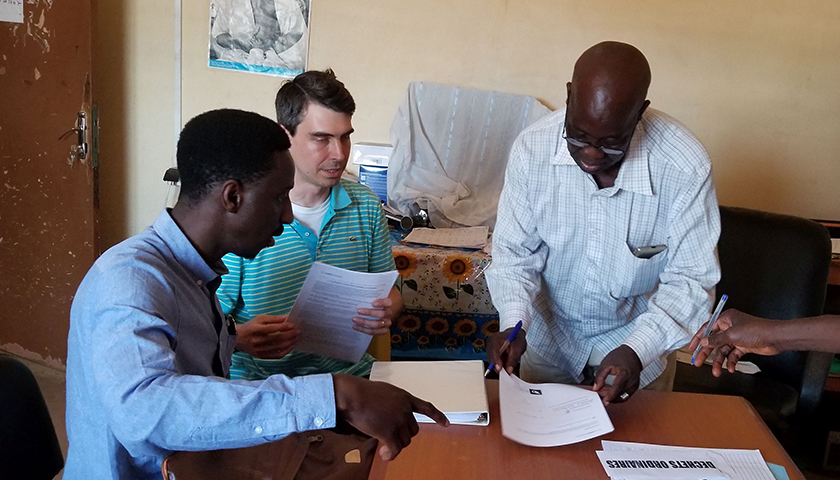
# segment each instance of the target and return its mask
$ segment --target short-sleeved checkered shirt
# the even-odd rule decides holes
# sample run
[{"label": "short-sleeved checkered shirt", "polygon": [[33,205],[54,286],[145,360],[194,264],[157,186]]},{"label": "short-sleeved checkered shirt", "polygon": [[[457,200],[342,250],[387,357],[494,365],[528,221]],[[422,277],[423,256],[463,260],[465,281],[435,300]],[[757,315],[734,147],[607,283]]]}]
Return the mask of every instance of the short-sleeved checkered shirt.
[{"label": "short-sleeved checkered shirt", "polygon": [[[708,153],[687,128],[663,113],[648,108],[638,125],[613,187],[599,189],[592,176],[583,172],[575,163],[561,134],[566,110],[558,111],[522,131],[511,150],[493,241],[493,262],[486,275],[493,301],[500,314],[503,331],[522,319],[529,348],[578,379],[594,348],[604,355],[623,343],[634,349],[642,363],[641,385],[648,384],[663,372],[666,354],[684,345],[707,318],[720,273],[715,251],[721,226]],[[634,248],[666,244],[666,250],[648,259],[633,256]]]}]

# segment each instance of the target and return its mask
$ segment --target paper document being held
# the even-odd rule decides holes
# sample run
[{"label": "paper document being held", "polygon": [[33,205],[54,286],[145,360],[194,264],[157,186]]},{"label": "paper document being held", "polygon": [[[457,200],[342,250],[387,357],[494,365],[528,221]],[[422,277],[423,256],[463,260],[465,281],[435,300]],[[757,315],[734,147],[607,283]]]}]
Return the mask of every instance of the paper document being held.
[{"label": "paper document being held", "polygon": [[[489,424],[489,411],[483,373],[485,364],[480,360],[464,361],[379,362],[374,363],[369,380],[386,382],[401,388],[417,397],[430,402],[443,412],[452,424],[473,425],[485,426]],[[434,423],[429,417],[415,412],[417,422]]]},{"label": "paper document being held", "polygon": [[355,272],[319,262],[315,262],[312,266],[301,290],[289,314],[288,321],[299,327],[301,334],[295,346],[296,351],[311,353],[352,362],[360,361],[370,342],[371,336],[354,330],[352,318],[358,316],[359,308],[370,308],[374,300],[387,297],[398,275],[397,271],[378,273]]},{"label": "paper document being held", "polygon": [[532,384],[510,375],[503,370],[500,374],[499,388],[502,435],[524,445],[540,447],[559,446],[583,441],[614,431],[613,426],[598,394],[590,390],[576,386],[557,384]]},{"label": "paper document being held", "polygon": [[459,248],[470,248],[479,249],[483,248],[488,238],[489,226],[479,226],[477,227],[449,228],[415,228],[408,234],[404,240],[405,242]]}]

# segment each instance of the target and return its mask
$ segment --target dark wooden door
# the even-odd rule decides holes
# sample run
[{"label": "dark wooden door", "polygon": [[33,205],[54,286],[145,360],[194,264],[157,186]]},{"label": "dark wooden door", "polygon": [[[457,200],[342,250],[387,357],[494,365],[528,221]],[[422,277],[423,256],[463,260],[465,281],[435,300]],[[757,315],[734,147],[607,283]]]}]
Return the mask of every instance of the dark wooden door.
[{"label": "dark wooden door", "polygon": [[[25,0],[23,24],[0,22],[0,349],[54,365],[65,364],[69,313],[74,292],[96,256],[97,168],[95,161],[92,74],[92,0]],[[84,136],[89,151],[84,159],[70,153],[78,140],[77,132],[64,133],[76,126],[78,112],[84,112],[88,129]]]}]

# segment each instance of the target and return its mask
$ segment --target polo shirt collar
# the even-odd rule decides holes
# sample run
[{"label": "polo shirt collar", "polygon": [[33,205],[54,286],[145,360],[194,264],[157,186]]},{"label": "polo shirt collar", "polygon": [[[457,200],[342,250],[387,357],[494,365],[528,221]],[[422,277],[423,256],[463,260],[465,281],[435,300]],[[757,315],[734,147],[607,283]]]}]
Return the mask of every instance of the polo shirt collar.
[{"label": "polo shirt collar", "polygon": [[335,186],[331,188],[330,208],[332,210],[340,210],[347,207],[351,205],[352,202],[350,196],[344,188],[341,182]]},{"label": "polo shirt collar", "polygon": [[[336,211],[346,208],[352,204],[352,201],[350,196],[340,181],[338,184],[331,188],[328,208],[323,223],[324,225],[334,216]],[[306,228],[295,219],[289,226],[300,235],[304,235]],[[279,237],[275,237],[276,241]]]}]

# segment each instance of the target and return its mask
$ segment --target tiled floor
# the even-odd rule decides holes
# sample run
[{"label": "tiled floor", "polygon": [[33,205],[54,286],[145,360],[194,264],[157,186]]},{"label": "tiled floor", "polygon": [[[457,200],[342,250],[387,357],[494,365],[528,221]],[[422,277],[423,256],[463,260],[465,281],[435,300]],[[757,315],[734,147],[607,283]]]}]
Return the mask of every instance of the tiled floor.
[{"label": "tiled floor", "polygon": [[[64,372],[29,361],[22,359],[29,367],[37,379],[42,392],[44,396],[57,432],[62,451],[66,458],[67,446],[65,423],[65,379]],[[815,473],[807,470],[803,472],[807,480],[829,480],[840,479],[840,473],[830,476],[826,473]],[[54,480],[60,480],[62,476],[60,472]]]}]

